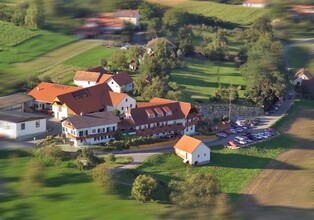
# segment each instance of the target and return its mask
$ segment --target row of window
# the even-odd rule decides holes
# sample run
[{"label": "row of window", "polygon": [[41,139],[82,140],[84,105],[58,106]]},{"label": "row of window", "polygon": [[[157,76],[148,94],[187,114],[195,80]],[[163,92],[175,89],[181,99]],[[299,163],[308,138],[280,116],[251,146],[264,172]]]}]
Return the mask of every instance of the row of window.
[{"label": "row of window", "polygon": [[[26,126],[26,124],[25,123],[21,123],[21,130],[25,130]],[[36,128],[40,127],[40,121],[36,121],[35,124]]]},{"label": "row of window", "polygon": [[108,135],[106,136],[95,137],[94,140],[94,141],[98,141],[106,139],[109,139],[113,136],[110,135]]}]

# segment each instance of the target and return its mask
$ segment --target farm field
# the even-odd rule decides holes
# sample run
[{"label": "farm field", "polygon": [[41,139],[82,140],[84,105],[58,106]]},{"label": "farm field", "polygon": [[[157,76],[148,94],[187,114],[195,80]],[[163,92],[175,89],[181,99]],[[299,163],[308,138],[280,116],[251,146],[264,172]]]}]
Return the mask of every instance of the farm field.
[{"label": "farm field", "polygon": [[[246,219],[253,219],[262,216],[266,219],[270,218],[283,219],[314,219],[313,205],[314,203],[313,182],[314,180],[312,175],[314,167],[313,159],[314,155],[313,146],[314,138],[314,103],[312,100],[312,104],[307,107],[302,105],[298,107],[290,117],[288,123],[284,124],[286,135],[292,137],[298,141],[294,148],[282,154],[277,158],[278,162],[270,163],[245,189],[242,193],[243,195],[239,201],[238,208]],[[291,169],[283,164],[282,162],[286,163],[298,169]]]},{"label": "farm field", "polygon": [[[225,63],[213,62],[205,60],[187,59],[187,67],[180,69],[172,71],[170,75],[170,81],[174,81],[177,82],[183,94],[182,97],[184,101],[193,102],[197,99],[197,100],[208,101],[210,97],[220,85],[226,87],[227,87],[231,84],[234,86],[245,86],[245,82],[238,69],[233,63]],[[239,93],[240,97],[244,95],[244,90],[240,90]]]},{"label": "farm field", "polygon": [[159,4],[163,4],[174,7],[193,14],[200,14],[209,17],[216,17],[222,20],[237,24],[244,25],[248,25],[252,23],[256,18],[265,14],[268,11],[264,9],[248,8],[243,7],[240,5],[235,5],[221,4],[213,2],[207,1],[180,0],[176,1],[168,1],[150,0],[150,2],[158,3]]},{"label": "farm field", "polygon": [[44,178],[43,185],[34,189],[34,192],[26,195],[21,193],[22,180],[25,170],[25,164],[33,158],[24,152],[10,150],[12,151],[1,151],[0,160],[1,167],[0,172],[1,179],[0,184],[1,191],[0,198],[0,203],[1,219],[5,220],[12,219],[104,219],[158,219],[158,216],[168,209],[165,206],[154,202],[153,203],[143,204],[129,199],[130,191],[130,187],[123,185],[117,185],[116,189],[108,193],[104,193],[92,180],[89,172],[82,172],[78,171],[75,164],[75,160],[63,161],[62,164],[45,167],[43,171]]}]

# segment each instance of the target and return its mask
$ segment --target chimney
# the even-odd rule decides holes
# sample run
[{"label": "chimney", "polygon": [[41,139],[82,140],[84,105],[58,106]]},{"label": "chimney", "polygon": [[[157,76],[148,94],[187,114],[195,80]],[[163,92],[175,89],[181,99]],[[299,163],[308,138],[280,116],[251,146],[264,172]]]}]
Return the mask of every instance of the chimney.
[{"label": "chimney", "polygon": [[85,115],[84,114],[81,110],[80,115],[81,116]]},{"label": "chimney", "polygon": [[36,88],[38,92],[40,89],[39,87]]},{"label": "chimney", "polygon": [[117,70],[116,74],[120,73],[118,72]]}]

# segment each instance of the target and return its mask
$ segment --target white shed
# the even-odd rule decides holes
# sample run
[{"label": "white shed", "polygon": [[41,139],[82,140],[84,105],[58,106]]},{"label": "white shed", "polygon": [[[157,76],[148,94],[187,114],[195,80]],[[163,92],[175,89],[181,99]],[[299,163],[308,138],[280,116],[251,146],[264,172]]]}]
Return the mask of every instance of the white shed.
[{"label": "white shed", "polygon": [[194,165],[199,165],[206,164],[210,162],[210,148],[203,143],[202,141],[189,136],[184,135],[176,144],[174,147],[175,148],[175,152],[178,156],[182,158],[185,163],[188,163]]},{"label": "white shed", "polygon": [[46,132],[46,117],[27,113],[11,111],[0,111],[0,134],[12,139],[27,138],[31,138],[38,135],[43,133]]}]

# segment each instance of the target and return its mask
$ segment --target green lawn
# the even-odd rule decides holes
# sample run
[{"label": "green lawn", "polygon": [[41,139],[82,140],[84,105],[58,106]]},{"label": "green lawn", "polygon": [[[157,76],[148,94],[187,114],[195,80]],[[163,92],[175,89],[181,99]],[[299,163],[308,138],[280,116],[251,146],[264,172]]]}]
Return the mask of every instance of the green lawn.
[{"label": "green lawn", "polygon": [[14,46],[29,39],[34,37],[38,35],[38,33],[30,30],[29,29],[20,27],[8,22],[0,21],[0,51],[4,49],[3,46],[7,46],[9,47]]},{"label": "green lawn", "polygon": [[[221,186],[222,192],[229,194],[232,200],[236,201],[240,193],[253,177],[257,175],[269,162],[290,147],[296,143],[293,140],[283,135],[272,140],[257,144],[256,146],[235,150],[224,148],[220,146],[211,147],[211,161],[209,165],[201,166],[200,167],[186,166],[179,157],[173,153],[156,155],[152,156],[135,170],[136,175],[140,173],[144,173],[152,175],[163,182],[167,183],[172,179],[185,179],[187,172],[194,173],[212,173],[218,180]],[[120,178],[127,178],[131,182],[135,175],[131,173],[127,173],[125,174],[121,174]],[[292,169],[296,167],[289,167]]]},{"label": "green lawn", "polygon": [[45,167],[43,171],[44,175],[44,182],[43,186],[35,188],[33,193],[26,195],[21,194],[20,190],[22,182],[21,178],[25,170],[25,164],[32,158],[26,154],[12,150],[10,151],[1,151],[0,160],[0,172],[1,180],[5,182],[5,193],[0,195],[0,207],[1,219],[5,220],[14,219],[65,219],[69,220],[73,219],[77,220],[82,219],[108,219],[112,220],[117,219],[157,219],[160,214],[167,210],[164,205],[153,203],[143,204],[128,198],[130,194],[130,187],[123,185],[117,185],[116,189],[109,193],[104,193],[92,180],[88,172],[81,172],[77,170],[74,161],[65,161],[60,165]]},{"label": "green lawn", "polygon": [[107,48],[103,46],[98,46],[98,47],[91,49],[80,54],[64,62],[64,64],[69,65],[75,66],[83,68],[87,68],[95,66],[100,64],[100,59],[104,58],[104,59],[108,60],[112,55],[112,54],[119,49],[115,48]]},{"label": "green lawn", "polygon": [[314,76],[314,59],[312,59],[310,58],[310,54],[314,54],[314,46],[311,44],[301,44],[297,46],[290,48],[287,53],[287,58],[289,66],[290,67],[294,70],[296,71],[297,69],[305,67],[309,69],[310,73],[312,73]]},{"label": "green lawn", "polygon": [[234,23],[244,25],[248,25],[252,23],[256,18],[263,15],[267,13],[267,9],[263,9],[249,8],[235,5],[221,4],[208,1],[195,1],[189,0],[175,6],[176,8],[181,9],[189,13],[196,14],[200,14],[209,17],[216,17],[224,21],[228,21]]},{"label": "green lawn", "polygon": [[[245,81],[241,75],[239,69],[232,63],[227,63],[213,62],[205,60],[187,59],[187,67],[180,69],[172,71],[170,75],[170,81],[174,81],[178,83],[183,94],[183,101],[194,102],[197,98],[207,102],[209,98],[214,92],[219,85],[227,87],[231,84],[235,86],[241,85],[245,85]],[[239,93],[240,97],[243,96],[244,92],[242,89]]]}]

